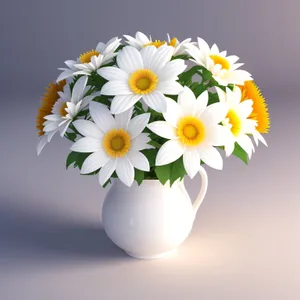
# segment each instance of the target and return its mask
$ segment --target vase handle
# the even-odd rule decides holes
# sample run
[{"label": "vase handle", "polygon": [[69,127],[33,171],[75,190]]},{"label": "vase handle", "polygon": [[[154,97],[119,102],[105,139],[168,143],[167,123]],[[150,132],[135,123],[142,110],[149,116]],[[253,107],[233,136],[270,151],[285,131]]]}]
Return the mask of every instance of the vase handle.
[{"label": "vase handle", "polygon": [[199,171],[201,178],[202,182],[200,191],[196,199],[193,204],[194,215],[196,215],[197,212],[201,204],[202,203],[206,193],[207,192],[208,180],[207,174],[205,170],[201,165]]}]

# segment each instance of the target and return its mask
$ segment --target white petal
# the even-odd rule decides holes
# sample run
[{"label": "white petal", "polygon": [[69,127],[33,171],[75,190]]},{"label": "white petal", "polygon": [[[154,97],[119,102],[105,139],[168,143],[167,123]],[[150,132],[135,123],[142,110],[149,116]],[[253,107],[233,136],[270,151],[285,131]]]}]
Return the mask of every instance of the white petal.
[{"label": "white petal", "polygon": [[134,106],[134,104],[140,100],[141,96],[142,95],[136,95],[133,94],[129,95],[118,95],[113,98],[110,109],[113,114],[118,114],[124,112],[130,108]]},{"label": "white petal", "polygon": [[90,155],[84,160],[81,170],[81,174],[88,174],[93,172],[97,170],[101,167],[105,165],[110,158],[105,152],[106,151],[97,151],[99,152],[95,152]]},{"label": "white petal", "polygon": [[70,149],[71,151],[83,153],[90,153],[100,151],[102,150],[101,144],[102,142],[93,138],[88,137],[84,137],[82,138],[81,138],[72,145]]},{"label": "white petal", "polygon": [[183,161],[185,169],[190,178],[193,178],[199,170],[200,166],[200,157],[198,152],[197,149],[193,148],[189,149],[190,148],[187,148],[184,153],[183,156]]},{"label": "white petal", "polygon": [[121,128],[127,131],[129,122],[130,122],[132,115],[133,111],[133,107],[129,108],[129,109],[122,113],[118,114],[115,115],[115,120],[118,128]]},{"label": "white petal", "polygon": [[258,140],[262,142],[265,146],[268,146],[266,141],[262,135],[256,130],[255,131],[253,134],[253,136],[257,137]]},{"label": "white petal", "polygon": [[61,116],[57,114],[50,114],[52,115],[48,115],[44,117],[45,120],[54,121],[59,121],[61,120]]},{"label": "white petal", "polygon": [[136,47],[134,48],[140,49],[142,47],[142,43],[135,38],[131,36],[128,35],[124,35],[124,36],[127,40],[128,41],[124,41],[129,45]]},{"label": "white petal", "polygon": [[117,161],[116,159],[109,159],[106,164],[100,169],[99,176],[99,182],[101,186],[103,186],[111,176],[116,169],[116,165]]},{"label": "white petal", "polygon": [[142,114],[135,117],[129,122],[128,129],[128,133],[130,134],[131,138],[134,138],[138,136],[144,129],[148,123],[150,118],[150,113],[144,113],[146,114]]},{"label": "white petal", "polygon": [[166,64],[166,63],[170,61],[174,51],[174,48],[169,46],[165,46],[167,47],[162,47],[158,48],[156,53],[152,58],[151,64],[150,65],[150,69],[154,71],[154,73],[158,73],[160,69],[162,69]]},{"label": "white petal", "polygon": [[48,124],[44,127],[43,131],[46,132],[52,131],[58,129],[58,127],[59,127],[57,122],[53,122]]},{"label": "white petal", "polygon": [[158,112],[165,113],[167,110],[167,103],[165,97],[161,92],[157,91],[154,91],[150,94],[144,95],[143,98],[146,104],[154,110]]},{"label": "white petal", "polygon": [[74,71],[70,70],[66,70],[62,72],[58,77],[56,81],[58,84],[58,82],[73,76]]},{"label": "white petal", "polygon": [[68,67],[68,68],[72,69],[77,62],[73,60],[68,60],[64,62]]},{"label": "white petal", "polygon": [[219,54],[220,51],[219,50],[217,45],[216,44],[212,44],[214,45],[211,47],[211,52],[214,54]]},{"label": "white petal", "polygon": [[134,167],[135,168],[144,171],[148,171],[150,170],[150,166],[148,160],[145,155],[138,151],[130,151],[128,154],[128,156],[131,162]]},{"label": "white petal", "polygon": [[86,108],[95,97],[99,95],[95,94],[92,94],[94,95],[90,95],[83,98],[82,100],[80,109],[82,110],[82,109]]},{"label": "white petal", "polygon": [[208,44],[203,39],[198,37],[197,39],[199,48],[200,48],[200,50],[206,54],[209,54],[210,52],[210,48]]},{"label": "white petal", "polygon": [[147,127],[157,135],[167,139],[177,139],[176,128],[169,123],[164,121],[155,121],[157,122],[150,123]]},{"label": "white petal", "polygon": [[94,124],[93,122],[85,120],[77,120],[72,123],[79,132],[81,134],[87,137],[91,137],[97,139],[97,140],[101,140],[103,138],[103,134],[99,128],[99,127]]},{"label": "white petal", "polygon": [[116,123],[108,108],[104,105],[96,102],[91,102],[90,105],[90,113],[92,118],[98,127],[105,133],[106,133],[111,130],[116,128]]},{"label": "white petal", "polygon": [[217,124],[224,120],[226,116],[228,111],[228,107],[226,104],[218,102],[219,103],[215,103],[208,106],[207,107],[201,115],[200,118],[206,124]]},{"label": "white petal", "polygon": [[41,152],[47,143],[47,136],[45,135],[41,137],[37,145],[36,149],[37,151],[37,155],[40,155]]},{"label": "white petal", "polygon": [[168,164],[175,161],[179,158],[181,157],[184,152],[184,146],[177,140],[170,140],[165,143],[162,146],[159,150],[156,159],[156,165],[159,166]]},{"label": "white petal", "polygon": [[64,125],[59,128],[60,129],[60,133],[61,137],[65,137],[64,136],[69,126],[72,121],[73,120],[68,120]]},{"label": "white petal", "polygon": [[167,104],[167,110],[163,115],[166,121],[172,125],[177,128],[177,125],[179,121],[183,116],[181,108],[178,104],[177,102],[170,98],[166,97],[165,97]]},{"label": "white petal", "polygon": [[[185,65],[184,60],[180,59],[175,59],[175,60],[168,62],[159,72],[158,76],[160,80],[161,81],[172,80],[176,80],[178,75],[180,74],[186,69],[187,65]],[[149,48],[148,46],[146,49]]]},{"label": "white petal", "polygon": [[124,80],[128,80],[129,74],[124,71],[118,68],[114,67],[103,67],[97,71],[98,74],[107,80],[117,81]]},{"label": "white petal", "polygon": [[195,46],[193,45],[188,45],[186,51],[190,56],[194,58],[195,59],[191,61],[193,61],[199,65],[202,66],[206,66],[205,59],[202,52]]},{"label": "white petal", "polygon": [[180,106],[182,110],[184,115],[191,115],[189,116],[195,115],[195,112],[196,98],[194,94],[191,89],[186,86],[185,86],[182,92],[179,93],[178,98],[178,103]]},{"label": "white petal", "polygon": [[167,81],[159,81],[159,82],[156,88],[157,90],[164,94],[171,95],[177,95],[183,90],[183,86],[176,81],[169,80]]},{"label": "white petal", "polygon": [[206,91],[202,92],[198,97],[196,101],[195,108],[195,115],[198,117],[203,113],[207,106],[208,102],[208,98],[209,98],[207,89]]},{"label": "white petal", "polygon": [[206,129],[204,141],[206,143],[213,146],[223,146],[227,144],[229,140],[232,140],[232,134],[229,128],[225,127],[221,125],[211,125],[213,126],[208,126]]},{"label": "white petal", "polygon": [[157,50],[155,46],[148,46],[143,48],[142,48],[140,52],[143,60],[145,70],[146,69],[151,69],[152,65],[151,65],[154,58],[157,52]]},{"label": "white petal", "polygon": [[151,141],[147,133],[142,133],[135,138],[131,140],[131,150],[135,150],[139,151],[145,149],[150,149],[154,147],[150,145],[147,143]]},{"label": "white petal", "polygon": [[134,93],[130,90],[130,89],[127,81],[123,80],[125,81],[110,81],[104,84],[101,90],[101,94],[106,95],[130,95]]},{"label": "white petal", "polygon": [[84,77],[79,78],[75,84],[72,91],[72,95],[71,102],[75,104],[77,104],[83,97],[83,93],[85,89],[87,82],[88,79],[87,76],[82,76]]},{"label": "white petal", "polygon": [[215,169],[221,170],[223,167],[223,160],[219,152],[213,147],[202,147],[198,149],[198,150],[201,160],[203,160],[205,164]]},{"label": "white petal", "polygon": [[248,118],[249,116],[253,110],[253,101],[251,100],[246,100],[242,102],[239,105],[239,107],[241,114],[244,118]]},{"label": "white petal", "polygon": [[97,45],[95,50],[99,52],[99,53],[103,53],[104,50],[106,45],[102,42],[99,42],[98,45]]},{"label": "white petal", "polygon": [[235,146],[235,137],[234,139],[232,135],[232,138],[228,140],[226,144],[225,145],[225,153],[227,157],[231,155],[233,153]]},{"label": "white petal", "polygon": [[131,46],[125,46],[121,51],[117,57],[117,63],[120,69],[121,69],[130,74],[131,73],[139,69],[144,69],[143,62],[141,55],[137,49]]},{"label": "white petal", "polygon": [[236,63],[239,59],[239,57],[235,55],[229,55],[231,56],[227,56],[226,59],[232,64]]},{"label": "white petal", "polygon": [[144,44],[146,44],[152,41],[143,33],[138,31],[136,34],[136,39],[140,41]]},{"label": "white petal", "polygon": [[47,134],[47,139],[48,143],[49,143],[57,131],[58,130],[53,130],[55,131],[49,132]]},{"label": "white petal", "polygon": [[125,156],[123,157],[118,159],[116,167],[116,172],[118,176],[118,177],[125,185],[130,186],[131,186],[134,180],[134,168],[130,160],[127,156]]},{"label": "white petal", "polygon": [[216,90],[218,95],[219,101],[223,103],[226,102],[226,97],[227,99],[226,95],[227,96],[225,92],[221,89],[219,87],[215,87]]},{"label": "white petal", "polygon": [[252,154],[253,148],[253,144],[251,140],[247,135],[243,134],[236,139],[236,142],[245,150],[249,157],[250,158]]}]

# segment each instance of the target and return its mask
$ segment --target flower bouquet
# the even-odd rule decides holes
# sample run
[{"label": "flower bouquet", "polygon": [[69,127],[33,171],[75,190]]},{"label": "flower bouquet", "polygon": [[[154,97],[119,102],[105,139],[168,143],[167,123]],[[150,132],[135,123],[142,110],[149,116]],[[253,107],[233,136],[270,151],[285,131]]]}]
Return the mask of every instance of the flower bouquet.
[{"label": "flower bouquet", "polygon": [[48,86],[36,119],[40,137],[37,147],[38,155],[56,132],[73,142],[66,163],[67,168],[71,165],[79,169],[81,174],[97,175],[101,186],[105,187],[115,177],[126,186],[141,185],[145,181],[159,181],[162,186],[168,182],[169,189],[176,182],[182,180],[186,174],[192,179],[202,169],[202,164],[218,170],[223,168],[223,160],[220,152],[224,151],[226,157],[233,155],[247,163],[259,142],[267,145],[262,135],[269,131],[269,116],[264,97],[248,72],[239,68],[244,64],[238,62],[239,58],[224,51],[220,51],[216,44],[211,47],[200,37],[193,43],[190,38],[180,42],[177,38],[168,37],[166,41],[154,40],[139,31],[134,37],[124,34],[125,42],[118,38],[113,38],[105,44],[100,42],[96,48],[82,54],[75,60],[67,60],[56,82]]}]

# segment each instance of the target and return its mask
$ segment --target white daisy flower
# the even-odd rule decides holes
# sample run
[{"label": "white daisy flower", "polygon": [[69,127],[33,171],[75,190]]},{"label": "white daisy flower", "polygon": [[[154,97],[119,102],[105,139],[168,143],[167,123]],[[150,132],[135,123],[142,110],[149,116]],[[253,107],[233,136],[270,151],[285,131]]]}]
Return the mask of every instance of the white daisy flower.
[{"label": "white daisy flower", "polygon": [[167,37],[168,35],[168,41],[164,41],[158,40],[152,41],[151,37],[147,37],[144,33],[140,32],[136,32],[135,38],[129,35],[125,35],[123,36],[127,39],[126,43],[131,46],[135,47],[136,49],[140,50],[145,47],[150,46],[154,46],[158,48],[162,46],[172,46],[173,48],[173,56],[181,55],[183,54],[187,54],[187,52],[185,51],[188,44],[191,44],[191,38],[186,39],[181,42],[176,38],[175,37],[171,39],[168,33]]},{"label": "white daisy flower", "polygon": [[93,153],[87,157],[82,166],[81,173],[86,174],[93,172],[101,168],[99,172],[99,183],[103,186],[115,171],[122,182],[127,186],[131,186],[134,180],[134,168],[145,171],[149,171],[150,167],[147,158],[139,151],[153,147],[147,144],[150,140],[147,133],[142,133],[148,122],[150,117],[148,113],[137,116],[131,119],[133,109],[130,109],[123,113],[117,115],[113,117],[108,108],[104,105],[93,101],[90,105],[90,113],[94,122],[83,120],[77,120],[73,123],[76,128],[84,137],[75,142],[71,148],[72,152]]},{"label": "white daisy flower", "polygon": [[81,54],[80,56],[76,61],[70,60],[64,61],[68,68],[58,68],[63,71],[57,79],[57,82],[67,78],[72,77],[76,75],[89,75],[98,69],[103,65],[111,62],[113,58],[117,55],[116,50],[120,45],[121,39],[115,37],[107,42],[106,44],[99,42],[95,50],[94,49],[85,53]]},{"label": "white daisy flower", "polygon": [[220,102],[226,105],[228,109],[227,115],[222,122],[223,126],[227,127],[230,131],[230,135],[225,146],[226,157],[227,156],[231,155],[234,149],[236,141],[246,152],[251,159],[254,148],[253,144],[250,138],[247,134],[252,134],[256,129],[257,121],[248,118],[253,110],[252,106],[254,101],[250,100],[245,100],[241,102],[242,97],[241,90],[236,86],[232,92],[229,88],[226,88],[226,92],[225,92],[219,88],[216,88],[219,98]]},{"label": "white daisy flower", "polygon": [[47,141],[49,142],[54,134],[59,131],[61,136],[63,137],[68,128],[70,124],[78,114],[81,111],[86,108],[90,102],[94,97],[99,94],[95,93],[87,96],[86,95],[89,89],[89,86],[86,86],[88,77],[83,76],[76,82],[71,93],[69,84],[65,85],[63,92],[58,92],[60,98],[57,100],[52,109],[52,114],[45,116],[44,119],[46,120],[43,125],[44,125],[44,131],[47,137]]},{"label": "white daisy flower", "polygon": [[222,169],[223,165],[223,161],[221,155],[214,147],[224,145],[229,134],[229,130],[221,125],[218,125],[225,117],[227,113],[226,105],[222,103],[217,103],[207,106],[208,102],[208,91],[203,92],[197,99],[192,91],[187,87],[178,95],[178,103],[168,97],[168,110],[163,115],[166,121],[157,121],[148,125],[149,129],[158,135],[169,140],[160,148],[156,158],[156,165],[159,166],[168,164],[175,161],[183,155],[183,162],[186,171],[191,178],[195,176],[199,169],[201,160],[211,167],[217,169]]},{"label": "white daisy flower", "polygon": [[268,146],[266,141],[260,132],[255,129],[253,129],[255,130],[251,133],[253,137],[254,141],[257,147],[259,143],[259,141],[263,143],[266,146]]},{"label": "white daisy flower", "polygon": [[237,70],[244,63],[236,63],[240,58],[234,55],[227,56],[227,51],[220,52],[216,44],[215,44],[210,48],[208,44],[202,39],[198,37],[198,47],[194,45],[189,44],[186,51],[193,57],[192,61],[199,65],[204,67],[211,72],[213,77],[218,83],[222,85],[235,84],[243,85],[246,80],[252,80],[251,74],[244,70]]},{"label": "white daisy flower", "polygon": [[182,59],[171,60],[173,49],[169,46],[157,48],[153,46],[146,47],[139,51],[135,48],[131,46],[125,46],[119,53],[117,57],[117,63],[118,67],[104,67],[98,70],[98,74],[109,81],[102,87],[101,93],[104,95],[115,96],[112,100],[111,107],[111,112],[114,114],[122,113],[131,107],[142,98],[147,105],[158,112],[165,112],[167,108],[167,103],[164,94],[177,95],[184,88],[175,80],[178,80],[178,75],[186,69],[186,65]]}]

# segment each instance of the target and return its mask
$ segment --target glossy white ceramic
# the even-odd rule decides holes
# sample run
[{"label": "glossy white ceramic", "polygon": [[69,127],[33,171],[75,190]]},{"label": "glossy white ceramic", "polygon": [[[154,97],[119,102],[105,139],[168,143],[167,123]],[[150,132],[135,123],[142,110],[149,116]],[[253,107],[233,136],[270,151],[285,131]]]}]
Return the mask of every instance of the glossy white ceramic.
[{"label": "glossy white ceramic", "polygon": [[202,180],[202,185],[198,196],[194,203],[190,199],[183,182],[178,180],[170,188],[169,181],[164,186],[157,180],[144,180],[140,186],[135,182],[130,188],[124,185],[120,180],[115,179],[104,201],[102,213],[103,226],[107,235],[117,246],[121,248],[129,255],[136,258],[145,259],[152,259],[164,257],[177,248],[186,238],[189,234],[192,228],[196,213],[206,193],[207,187],[207,175],[205,170],[201,167],[200,172]]}]

